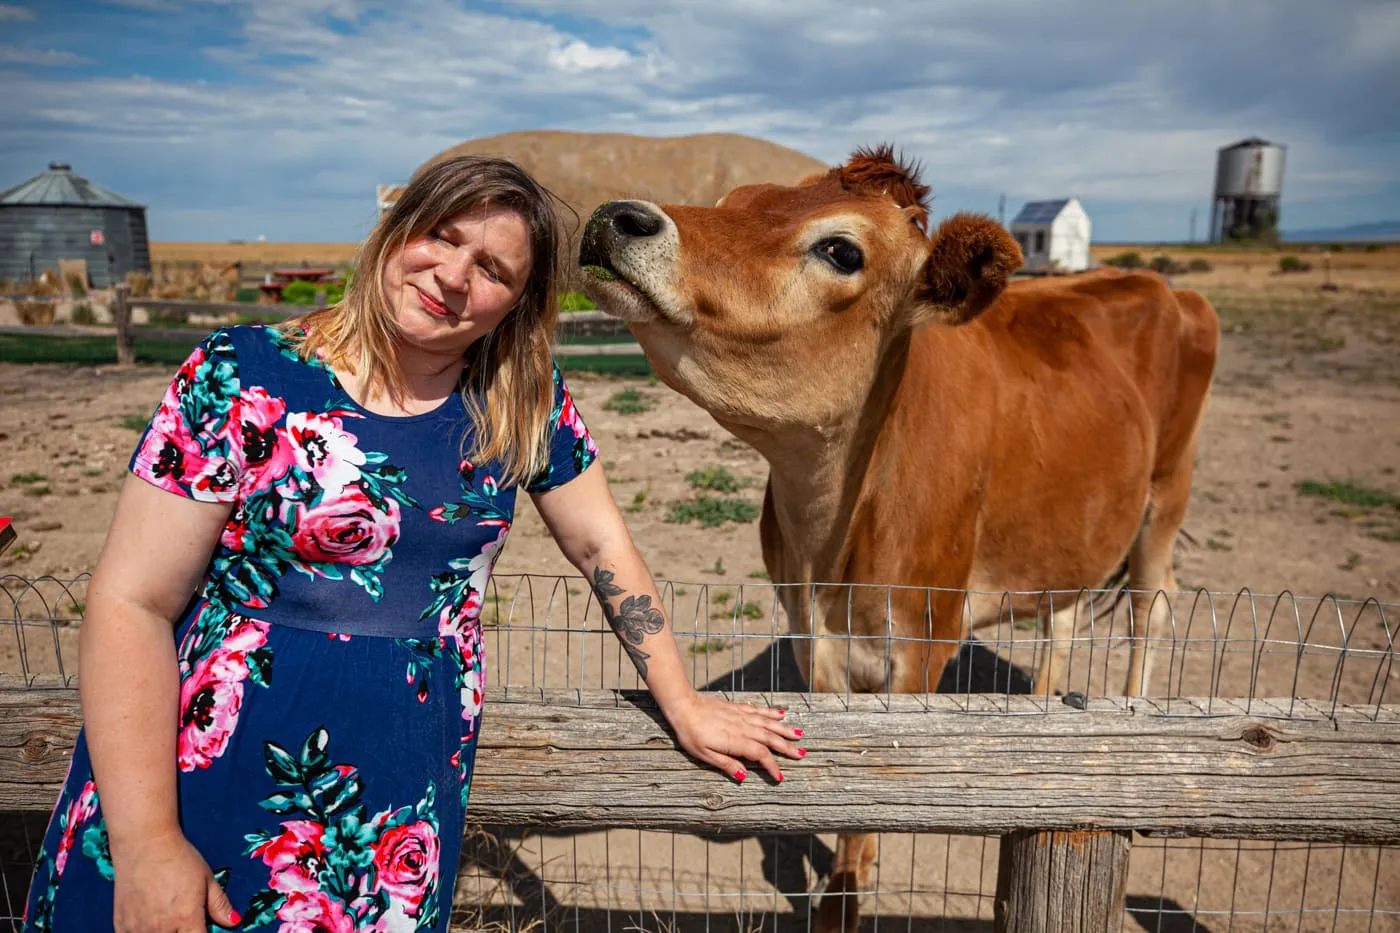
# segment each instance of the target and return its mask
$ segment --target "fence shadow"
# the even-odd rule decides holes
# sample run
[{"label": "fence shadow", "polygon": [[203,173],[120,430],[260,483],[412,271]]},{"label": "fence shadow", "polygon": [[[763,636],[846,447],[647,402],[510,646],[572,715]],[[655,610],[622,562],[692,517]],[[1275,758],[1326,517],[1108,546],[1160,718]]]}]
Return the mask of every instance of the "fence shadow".
[{"label": "fence shadow", "polygon": [[1125,898],[1125,909],[1142,930],[1152,933],[1213,933],[1213,928],[1206,925],[1178,902],[1170,898],[1129,894]]},{"label": "fence shadow", "polygon": [[[693,911],[688,912],[664,910],[641,912],[618,909],[558,907],[557,913],[545,917],[508,908],[493,908],[480,914],[471,914],[459,921],[474,930],[528,930],[531,923],[537,924],[535,933],[603,933],[657,931],[668,933],[812,933],[813,923],[807,917],[781,913],[747,912],[741,915]],[[881,930],[898,930],[904,933],[994,933],[995,927],[993,920],[983,919],[866,914],[851,933],[877,933]]]},{"label": "fence shadow", "polygon": [[[834,851],[815,835],[691,833],[693,837],[718,843],[757,839],[763,854],[761,870],[764,880],[787,901],[792,913],[767,915],[777,933],[806,931],[808,913],[815,908],[815,898],[808,894],[809,877],[829,878],[834,860]],[[578,919],[580,933],[608,927],[587,925],[608,912],[563,906],[549,892],[546,883],[514,853],[524,833],[513,828],[487,827],[467,839],[463,852],[463,867],[470,863],[492,877],[501,879],[523,905],[538,905],[536,913],[522,907],[529,919],[522,925],[518,916],[510,929],[525,929],[557,914]],[[951,662],[946,666],[936,692],[946,694],[969,693],[1031,693],[1031,676],[974,640],[964,644]],[[701,686],[707,691],[804,692],[807,686],[786,638],[767,648],[741,667],[727,672]],[[970,933],[992,929],[990,922],[937,918],[913,918],[910,930],[936,929]],[[702,914],[678,915],[673,933],[691,929],[684,918],[698,917],[703,929],[712,933],[720,928]],[[530,836],[560,839],[578,835],[577,831],[552,831],[537,828],[527,831]],[[863,917],[861,929],[874,928],[874,917]],[[736,933],[755,933],[760,928],[750,925]]]}]

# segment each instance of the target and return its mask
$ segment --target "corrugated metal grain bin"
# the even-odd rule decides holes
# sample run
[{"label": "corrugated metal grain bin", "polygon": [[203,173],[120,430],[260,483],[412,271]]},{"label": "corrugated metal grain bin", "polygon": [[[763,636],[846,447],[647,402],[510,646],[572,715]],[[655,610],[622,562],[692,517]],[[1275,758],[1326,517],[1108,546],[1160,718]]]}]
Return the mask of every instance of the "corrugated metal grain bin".
[{"label": "corrugated metal grain bin", "polygon": [[15,281],[35,278],[48,268],[57,273],[60,260],[86,260],[91,286],[108,287],[123,279],[129,271],[151,272],[144,206],[73,173],[70,165],[54,162],[47,171],[0,194],[0,278]]}]

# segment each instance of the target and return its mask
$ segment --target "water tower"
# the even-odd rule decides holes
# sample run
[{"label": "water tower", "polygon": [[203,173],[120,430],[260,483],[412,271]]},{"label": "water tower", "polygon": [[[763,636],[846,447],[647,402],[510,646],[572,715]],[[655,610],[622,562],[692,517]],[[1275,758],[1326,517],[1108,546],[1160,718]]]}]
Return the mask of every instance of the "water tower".
[{"label": "water tower", "polygon": [[1283,173],[1285,147],[1257,138],[1249,138],[1218,150],[1210,238],[1210,242],[1276,240]]}]

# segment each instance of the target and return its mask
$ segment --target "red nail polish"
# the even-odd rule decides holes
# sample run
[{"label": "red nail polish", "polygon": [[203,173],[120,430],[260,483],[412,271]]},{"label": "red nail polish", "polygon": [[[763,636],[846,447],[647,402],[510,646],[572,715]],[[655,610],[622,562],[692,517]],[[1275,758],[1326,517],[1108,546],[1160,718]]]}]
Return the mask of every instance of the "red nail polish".
[{"label": "red nail polish", "polygon": [[799,758],[805,758],[807,751],[802,748],[798,748],[797,753]]},{"label": "red nail polish", "polygon": [[784,778],[783,774],[780,771],[778,775],[778,780],[780,783],[783,782]]},{"label": "red nail polish", "polygon": [[793,730],[796,737],[803,737],[804,731],[798,727]]},{"label": "red nail polish", "polygon": [[235,910],[231,912],[231,920],[235,927],[241,924],[242,920],[241,914]]},{"label": "red nail polish", "polygon": [[747,777],[747,773],[745,769],[741,767],[742,768],[737,769],[734,775],[735,779],[740,782],[744,781]]}]

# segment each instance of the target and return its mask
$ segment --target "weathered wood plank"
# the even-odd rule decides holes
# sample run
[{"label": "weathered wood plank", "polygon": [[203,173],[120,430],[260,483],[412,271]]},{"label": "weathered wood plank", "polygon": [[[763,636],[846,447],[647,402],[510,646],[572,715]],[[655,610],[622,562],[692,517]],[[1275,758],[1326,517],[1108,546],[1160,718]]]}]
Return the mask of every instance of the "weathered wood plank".
[{"label": "weathered wood plank", "polygon": [[[695,765],[679,752],[645,693],[514,691],[510,700],[495,694],[487,705],[471,801],[473,818],[488,824],[564,828],[630,827],[690,831],[756,832],[877,831],[1001,835],[1020,830],[1132,830],[1169,835],[1386,844],[1400,841],[1400,707],[1337,708],[1334,720],[1287,718],[1296,703],[1282,699],[1234,701],[1202,699],[1091,701],[1084,711],[1030,697],[741,695],[746,701],[782,705],[807,734],[805,761],[785,764],[786,783],[774,787],[756,768],[743,786]],[[77,692],[42,679],[25,688],[0,683],[0,809],[50,809],[78,724]]]},{"label": "weathered wood plank", "polygon": [[1121,928],[1131,837],[1128,832],[1052,832],[1018,831],[1003,837],[1000,844],[998,882],[994,913],[997,933],[1052,933],[1071,930],[1081,933],[1114,933]]}]

